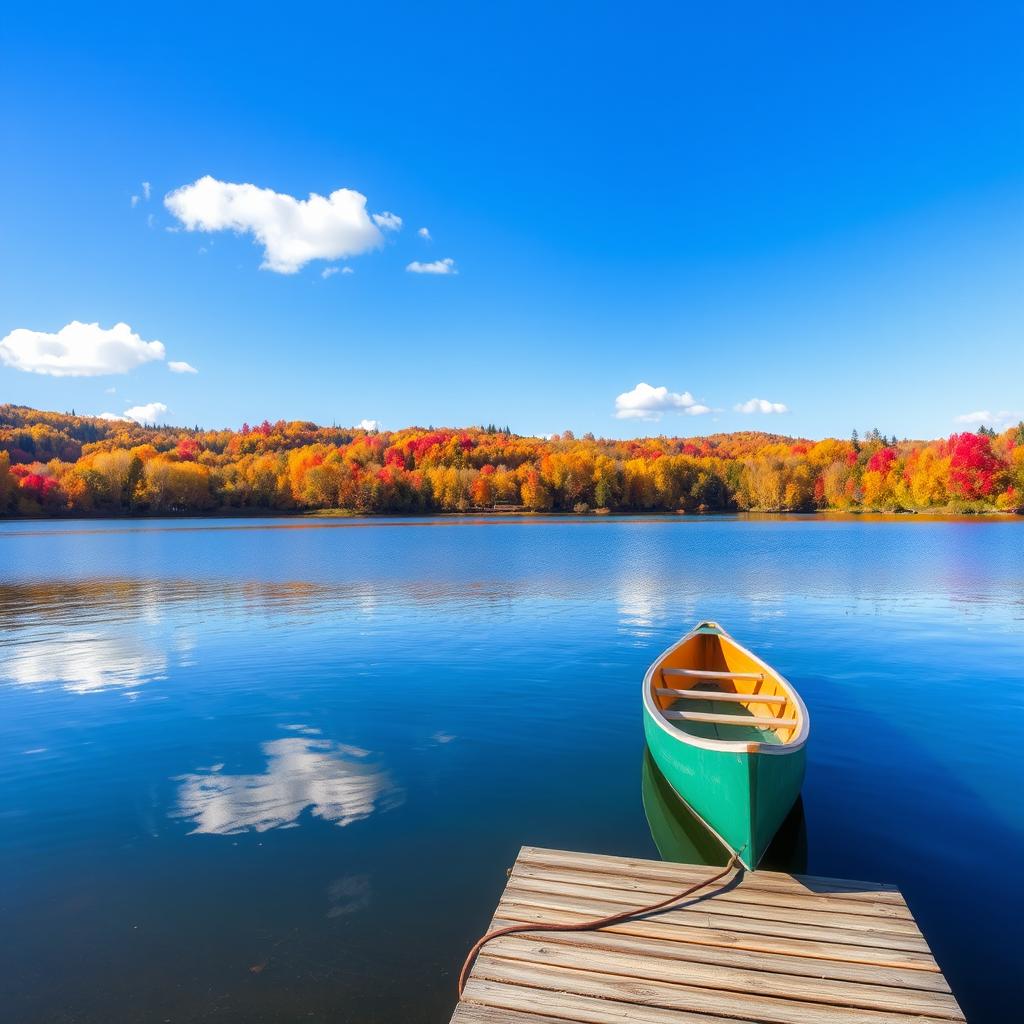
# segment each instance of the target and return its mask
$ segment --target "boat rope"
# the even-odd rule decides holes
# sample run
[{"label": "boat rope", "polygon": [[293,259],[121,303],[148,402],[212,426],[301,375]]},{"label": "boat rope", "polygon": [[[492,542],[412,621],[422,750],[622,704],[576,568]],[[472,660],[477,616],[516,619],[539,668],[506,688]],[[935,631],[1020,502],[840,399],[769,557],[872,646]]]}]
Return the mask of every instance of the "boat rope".
[{"label": "boat rope", "polygon": [[462,997],[470,970],[483,947],[495,938],[521,932],[549,932],[592,931],[662,910],[717,882],[728,874],[739,862],[739,854],[734,852],[722,871],[658,902],[641,907],[633,908],[609,916],[573,923],[523,923],[506,926],[490,931],[481,937],[470,950],[461,969],[458,982],[458,995]]}]

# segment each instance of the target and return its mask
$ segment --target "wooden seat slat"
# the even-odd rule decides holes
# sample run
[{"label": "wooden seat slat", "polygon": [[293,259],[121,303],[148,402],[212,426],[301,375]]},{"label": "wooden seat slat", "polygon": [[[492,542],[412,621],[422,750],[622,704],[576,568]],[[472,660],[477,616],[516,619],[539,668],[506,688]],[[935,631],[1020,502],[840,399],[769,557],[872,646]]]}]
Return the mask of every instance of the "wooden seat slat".
[{"label": "wooden seat slat", "polygon": [[720,725],[745,726],[754,726],[762,728],[793,728],[799,723],[794,719],[739,715],[721,715],[698,712],[688,712],[668,710],[662,710],[662,715],[669,721],[686,721],[699,722]]},{"label": "wooden seat slat", "polygon": [[779,695],[770,695],[731,693],[701,690],[687,690],[671,688],[655,688],[655,694],[661,696],[669,696],[679,699],[704,700],[743,703],[744,702],[783,705],[787,704],[787,697]]},{"label": "wooden seat slat", "polygon": [[718,679],[763,681],[764,673],[737,672],[665,667],[661,669],[662,676],[672,676],[705,679]]}]

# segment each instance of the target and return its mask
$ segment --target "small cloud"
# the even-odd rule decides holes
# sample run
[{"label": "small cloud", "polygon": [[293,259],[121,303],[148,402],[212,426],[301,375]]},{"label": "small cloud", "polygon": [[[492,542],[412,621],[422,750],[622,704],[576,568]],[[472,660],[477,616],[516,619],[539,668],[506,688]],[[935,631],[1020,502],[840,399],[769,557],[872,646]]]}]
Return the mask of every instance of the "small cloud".
[{"label": "small cloud", "polygon": [[122,418],[134,421],[142,425],[151,425],[157,422],[159,418],[168,411],[168,407],[162,402],[152,402],[126,409]]},{"label": "small cloud", "polygon": [[145,341],[125,323],[121,322],[108,329],[101,328],[99,324],[73,321],[54,333],[17,328],[0,341],[0,363],[21,371],[59,377],[83,377],[126,373],[145,363],[165,359],[165,346],[159,341]]},{"label": "small cloud", "polygon": [[454,260],[450,258],[445,258],[430,262],[413,261],[405,267],[408,272],[419,274],[440,275],[453,275],[458,274]]},{"label": "small cloud", "polygon": [[140,196],[132,194],[130,198],[131,206],[133,208],[137,207],[140,201]]},{"label": "small cloud", "polygon": [[150,213],[147,216],[146,221],[147,227],[151,229],[155,227],[155,223],[156,223],[154,214]]},{"label": "small cloud", "polygon": [[102,412],[97,418],[110,421],[118,421],[131,422],[129,417],[109,412]]},{"label": "small cloud", "polygon": [[981,410],[956,416],[955,422],[967,425],[986,425],[994,427],[1005,427],[1017,422],[1024,418],[1024,413],[1008,411],[991,412],[987,410]]},{"label": "small cloud", "polygon": [[197,374],[198,370],[186,361],[168,361],[168,369],[172,372],[178,374]]},{"label": "small cloud", "polygon": [[379,431],[381,426],[379,421],[371,419],[363,419],[357,425],[358,429],[370,432]]},{"label": "small cloud", "polygon": [[372,215],[372,219],[377,226],[383,230],[396,232],[400,230],[403,224],[403,219],[399,216],[388,211]]},{"label": "small cloud", "polygon": [[619,419],[641,419],[655,421],[659,420],[665,412],[675,411],[690,415],[701,415],[713,411],[709,406],[697,402],[689,392],[672,393],[665,386],[653,387],[641,381],[630,391],[621,394],[615,398],[615,417]]},{"label": "small cloud", "polygon": [[353,267],[345,266],[343,267],[331,266],[323,269],[320,276],[324,279],[327,279],[337,274],[350,275],[354,273]]},{"label": "small cloud", "polygon": [[422,227],[418,229],[417,234],[419,237],[427,241],[431,241],[432,239],[431,233],[427,227]]},{"label": "small cloud", "polygon": [[745,402],[734,406],[735,411],[747,414],[759,413],[766,414],[781,414],[789,412],[788,408],[785,404],[758,398],[753,398]]},{"label": "small cloud", "polygon": [[366,196],[351,189],[338,189],[326,197],[312,192],[305,200],[251,184],[223,182],[208,175],[169,194],[163,203],[188,231],[231,231],[251,234],[265,251],[261,268],[284,274],[294,274],[313,259],[333,260],[361,254],[381,246],[383,239],[379,228],[366,212]]},{"label": "small cloud", "polygon": [[116,392],[116,387],[111,386],[113,387],[106,388],[105,391],[106,394],[115,394]]},{"label": "small cloud", "polygon": [[149,201],[151,197],[151,183],[145,180],[142,184],[142,193],[145,201]]}]

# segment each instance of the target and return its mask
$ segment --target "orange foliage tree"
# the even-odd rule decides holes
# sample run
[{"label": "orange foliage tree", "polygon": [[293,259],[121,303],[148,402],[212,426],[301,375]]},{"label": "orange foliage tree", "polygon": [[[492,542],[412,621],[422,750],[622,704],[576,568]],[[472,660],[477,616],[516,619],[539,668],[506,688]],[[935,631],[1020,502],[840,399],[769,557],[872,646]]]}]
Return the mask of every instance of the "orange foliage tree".
[{"label": "orange foliage tree", "polygon": [[736,511],[889,510],[1018,511],[1024,506],[1024,424],[997,434],[984,430],[933,441],[889,441],[875,431],[862,442],[829,438],[816,442],[757,432],[627,440],[576,438],[570,431],[544,439],[489,427],[458,429],[411,428],[390,432],[319,426],[307,421],[263,421],[256,427],[215,430],[156,427],[0,405],[0,515],[183,513],[219,510],[292,511],[339,509],[363,513],[415,513],[518,509],[537,512],[610,511],[623,513]]}]

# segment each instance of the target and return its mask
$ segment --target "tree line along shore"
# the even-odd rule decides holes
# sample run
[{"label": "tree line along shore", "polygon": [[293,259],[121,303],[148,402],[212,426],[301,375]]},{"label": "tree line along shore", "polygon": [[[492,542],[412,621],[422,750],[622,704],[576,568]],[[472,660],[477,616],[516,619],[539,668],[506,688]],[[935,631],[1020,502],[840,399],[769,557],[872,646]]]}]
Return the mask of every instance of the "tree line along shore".
[{"label": "tree line along shore", "polygon": [[357,513],[522,512],[588,513],[899,511],[969,513],[1024,512],[1024,422],[998,433],[985,428],[930,441],[889,439],[875,429],[862,438],[812,440],[748,431],[687,438],[659,436],[633,440],[598,439],[591,435],[520,436],[493,426],[460,429],[410,428],[387,432],[323,426],[301,420],[221,430],[142,425],[134,422],[43,411],[0,404],[0,516],[134,515],[341,511]]}]

